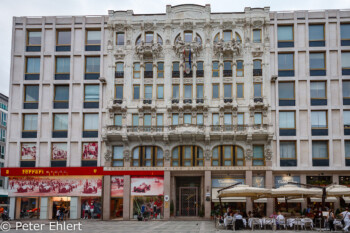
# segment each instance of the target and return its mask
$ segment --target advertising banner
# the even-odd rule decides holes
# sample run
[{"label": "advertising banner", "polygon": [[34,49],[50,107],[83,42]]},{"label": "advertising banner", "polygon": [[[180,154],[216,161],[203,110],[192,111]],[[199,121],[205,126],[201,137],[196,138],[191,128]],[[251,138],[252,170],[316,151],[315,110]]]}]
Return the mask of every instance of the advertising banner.
[{"label": "advertising banner", "polygon": [[156,176],[158,177],[132,177],[131,180],[131,195],[134,196],[154,196],[163,195],[164,191],[163,182],[164,184],[164,177],[160,177]]},{"label": "advertising banner", "polygon": [[123,197],[124,181],[124,177],[122,176],[112,176],[111,179],[111,197]]},{"label": "advertising banner", "polygon": [[223,178],[219,179],[212,179],[212,188],[224,188],[237,183],[240,182],[243,184],[245,183],[245,179],[243,178]]},{"label": "advertising banner", "polygon": [[289,182],[293,182],[300,183],[300,176],[275,176],[275,188],[279,188],[279,187],[283,186]]},{"label": "advertising banner", "polygon": [[8,195],[11,196],[101,196],[102,188],[102,177],[91,176],[87,177],[10,177],[9,182]]}]

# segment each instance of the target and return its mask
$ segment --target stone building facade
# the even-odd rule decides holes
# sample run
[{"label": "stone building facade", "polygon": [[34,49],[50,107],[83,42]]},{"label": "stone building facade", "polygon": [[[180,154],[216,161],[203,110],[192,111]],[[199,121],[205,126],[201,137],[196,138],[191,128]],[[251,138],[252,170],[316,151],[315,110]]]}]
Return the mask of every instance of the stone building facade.
[{"label": "stone building facade", "polygon": [[[347,48],[341,46],[341,24],[349,19],[349,11],[297,12],[286,13],[270,12],[269,8],[245,8],[243,12],[217,13],[211,11],[210,6],[188,5],[167,6],[164,14],[135,14],[131,11],[111,11],[105,16],[14,18],[10,95],[20,94],[20,98],[11,98],[9,109],[10,114],[8,147],[5,174],[10,177],[11,216],[18,218],[22,208],[41,208],[40,219],[52,218],[58,205],[65,205],[70,208],[70,219],[82,217],[87,204],[94,210],[87,217],[107,219],[121,218],[125,220],[134,219],[147,208],[152,209],[154,217],[168,219],[172,216],[202,216],[208,219],[218,206],[217,190],[238,181],[251,186],[272,188],[290,181],[315,183],[329,182],[329,175],[334,183],[349,178],[345,149],[346,139],[341,126],[347,95],[342,105],[341,89],[345,94],[340,77],[347,75],[346,62],[341,69],[341,59]],[[269,215],[277,205],[283,208],[283,204],[270,199],[234,198],[223,200],[224,204],[243,211],[257,210]],[[325,25],[325,47],[311,48],[308,43],[308,25]],[[327,97],[309,101],[310,81],[327,82]],[[302,200],[291,205],[297,211],[319,200]],[[324,141],[328,141],[329,154],[328,165],[323,155]],[[311,50],[315,70],[308,75],[309,55]],[[327,128],[321,124],[324,116],[322,110],[329,114]],[[328,69],[319,68],[324,53]],[[322,83],[316,83],[312,90],[318,94]],[[86,180],[86,175],[92,175],[93,181]],[[315,45],[322,45],[317,37]],[[37,188],[40,194],[31,193]]]}]

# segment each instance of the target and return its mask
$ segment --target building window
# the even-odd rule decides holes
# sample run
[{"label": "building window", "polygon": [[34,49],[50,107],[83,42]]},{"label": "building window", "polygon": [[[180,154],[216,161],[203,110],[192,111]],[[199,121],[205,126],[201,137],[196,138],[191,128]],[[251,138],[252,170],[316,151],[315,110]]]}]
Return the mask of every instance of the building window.
[{"label": "building window", "polygon": [[329,166],[328,146],[328,141],[312,141],[312,152],[313,166]]},{"label": "building window", "polygon": [[164,63],[162,62],[158,62],[157,67],[157,77],[160,78],[164,78]]},{"label": "building window", "polygon": [[139,146],[141,147],[137,147],[133,150],[132,165],[134,167],[160,167],[164,166],[164,160],[163,151],[161,148],[154,146]]},{"label": "building window", "polygon": [[122,115],[120,114],[116,114],[114,117],[114,125],[118,126],[122,126]]},{"label": "building window", "polygon": [[87,166],[92,165],[90,166],[95,166],[97,165],[98,153],[98,143],[96,142],[83,142],[82,145],[82,166]]},{"label": "building window", "polygon": [[344,135],[350,135],[350,111],[343,111],[343,119],[344,131]]},{"label": "building window", "polygon": [[164,99],[164,86],[162,85],[157,85],[157,99]]},{"label": "building window", "polygon": [[101,43],[101,31],[99,30],[88,30],[86,34],[86,45],[100,45]]},{"label": "building window", "polygon": [[174,114],[173,112],[172,117],[172,125],[178,125],[179,121],[178,123],[178,114]]},{"label": "building window", "polygon": [[38,115],[36,114],[24,114],[23,117],[23,131],[37,131]]},{"label": "building window", "polygon": [[26,68],[25,79],[28,80],[39,80],[40,68],[40,58],[38,57],[27,57],[26,60]]},{"label": "building window", "polygon": [[214,61],[212,64],[212,77],[219,77],[219,63],[218,61]]},{"label": "building window", "polygon": [[350,141],[345,141],[345,156],[346,166],[350,166]]},{"label": "building window", "polygon": [[192,124],[192,115],[190,114],[184,114],[184,124]]},{"label": "building window", "polygon": [[280,162],[280,166],[297,166],[296,159],[296,142],[294,141],[280,141],[280,157],[281,161]]},{"label": "building window", "polygon": [[279,128],[282,129],[295,129],[295,113],[294,111],[290,112],[284,111],[283,112],[279,112]]},{"label": "building window", "polygon": [[196,124],[199,125],[204,125],[204,121],[203,114],[197,114],[196,120]]},{"label": "building window", "polygon": [[204,166],[204,158],[203,151],[200,147],[194,146],[178,146],[173,149],[172,153],[171,166],[173,167],[177,167],[181,166],[185,167],[198,166]]},{"label": "building window", "polygon": [[316,81],[318,82],[310,82],[310,88],[311,104],[312,106],[317,105],[327,105],[326,86],[326,82],[320,82]]},{"label": "building window", "polygon": [[311,111],[311,122],[312,128],[327,128],[327,112],[325,111]]},{"label": "building window", "polygon": [[152,90],[153,86],[151,85],[145,85],[144,94],[144,98],[147,100],[151,100],[152,98]]},{"label": "building window", "polygon": [[191,31],[185,31],[184,34],[184,39],[186,43],[188,43],[192,42],[193,34],[193,32]]},{"label": "building window", "polygon": [[196,78],[197,77],[204,77],[204,68],[203,63],[202,61],[198,61],[197,64]]},{"label": "building window", "polygon": [[216,126],[220,125],[219,116],[219,114],[215,113],[213,113],[212,116],[212,123],[215,127]]},{"label": "building window", "polygon": [[[115,98],[118,100],[122,100],[123,98],[123,85],[116,85],[115,90]],[[134,100],[135,98],[135,87],[138,87],[139,88],[139,86],[134,86]],[[137,91],[139,94],[139,90]],[[137,100],[139,98],[138,96]]]},{"label": "building window", "polygon": [[261,125],[263,122],[262,117],[262,113],[254,113],[254,124],[257,125]]},{"label": "building window", "polygon": [[30,46],[40,46],[41,44],[41,33],[42,35],[41,31],[28,31],[27,34],[28,38],[27,36],[27,45]]},{"label": "building window", "polygon": [[325,57],[325,53],[310,53],[310,76],[325,76],[326,74],[326,68]]},{"label": "building window", "polygon": [[124,63],[120,62],[119,62],[117,64],[116,62],[116,67],[115,78],[124,78]]},{"label": "building window", "polygon": [[261,30],[259,29],[254,29],[253,32],[253,43],[261,43]]},{"label": "building window", "polygon": [[229,61],[224,61],[224,69],[223,73],[224,77],[232,77],[232,63]]},{"label": "building window", "polygon": [[214,166],[244,166],[245,161],[244,160],[244,153],[242,148],[237,146],[218,146],[213,149],[211,165]]},{"label": "building window", "polygon": [[68,125],[68,114],[54,114],[53,132],[52,137],[55,138],[65,138],[67,137]]},{"label": "building window", "polygon": [[232,84],[224,84],[224,98],[232,98]]},{"label": "building window", "polygon": [[232,125],[232,114],[228,113],[225,113],[224,116],[224,125]]},{"label": "building window", "polygon": [[57,39],[56,44],[59,46],[67,46],[71,45],[71,31],[69,30],[58,30],[57,33]]},{"label": "building window", "polygon": [[115,167],[123,167],[124,165],[123,147],[124,146],[113,146],[113,155],[112,166]]},{"label": "building window", "polygon": [[[37,150],[36,143],[32,143],[28,142],[30,143],[21,143],[21,161],[35,161],[36,159],[36,152]],[[35,162],[33,166],[34,168],[35,164]]]},{"label": "building window", "polygon": [[350,24],[342,24],[340,25],[341,35],[341,46],[349,46],[350,44]]},{"label": "building window", "polygon": [[100,74],[100,57],[86,57],[85,75],[85,79],[98,79]]},{"label": "building window", "polygon": [[[5,142],[6,142],[6,130],[5,129],[1,129],[0,132],[0,141]],[[5,126],[6,126],[6,118],[5,120],[5,124],[2,118],[2,125]],[[4,117],[3,113],[2,114]]]},{"label": "building window", "polygon": [[278,76],[284,77],[293,76],[294,76],[294,53],[279,53],[278,56]]},{"label": "building window", "polygon": [[164,125],[163,122],[163,114],[157,114],[156,125],[159,126],[163,126]]},{"label": "building window", "polygon": [[85,85],[84,88],[84,108],[98,108],[99,106],[99,85]]},{"label": "building window", "polygon": [[146,63],[145,64],[144,78],[153,78],[153,63],[148,62]]},{"label": "building window", "polygon": [[342,84],[343,101],[343,104],[346,105],[350,105],[350,81],[343,81]]},{"label": "building window", "polygon": [[125,37],[123,32],[117,32],[116,35],[116,45],[124,45]]},{"label": "building window", "polygon": [[85,113],[84,116],[84,131],[98,131],[99,125],[99,114],[89,113],[90,114]]},{"label": "building window", "polygon": [[295,86],[294,82],[279,82],[278,84],[279,102],[279,106],[295,106]]},{"label": "building window", "polygon": [[135,100],[139,100],[140,98],[140,86],[138,85],[134,85],[133,88],[133,99]]},{"label": "building window", "polygon": [[64,109],[68,108],[69,98],[69,86],[63,85],[58,85],[53,88],[55,88],[54,97],[54,108],[58,109],[60,108]]},{"label": "building window", "polygon": [[180,77],[179,66],[179,62],[173,62],[172,67],[172,77],[174,78],[178,78]]},{"label": "building window", "polygon": [[237,125],[241,126],[244,125],[244,113],[238,113],[237,116]]},{"label": "building window", "polygon": [[132,117],[132,125],[135,126],[139,126],[139,115],[137,114],[133,114]]},{"label": "building window", "polygon": [[24,109],[36,109],[38,108],[39,94],[39,85],[26,85],[24,88],[24,105]]},{"label": "building window", "polygon": [[323,24],[321,25],[309,25],[309,46],[312,47],[324,47],[325,45],[325,33],[324,26]]},{"label": "building window", "polygon": [[232,40],[232,31],[230,30],[227,30],[223,31],[223,36],[224,42],[227,42]]},{"label": "building window", "polygon": [[261,60],[254,60],[253,63],[253,76],[262,76],[262,71]]},{"label": "building window", "polygon": [[134,63],[133,68],[133,78],[140,78],[140,63]]},{"label": "building window", "polygon": [[68,57],[56,57],[56,62],[55,79],[58,80],[69,80],[70,68],[70,58]]},{"label": "building window", "polygon": [[172,98],[175,99],[179,99],[179,85],[173,85],[172,88]]},{"label": "building window", "polygon": [[262,146],[254,145],[253,148],[253,163],[252,161],[253,166],[264,166],[265,164],[264,150],[264,146]]},{"label": "building window", "polygon": [[294,35],[293,31],[294,29],[292,25],[279,25],[277,30],[278,38],[278,46],[279,48],[288,47],[294,47]]},{"label": "building window", "polygon": [[343,52],[341,53],[342,69],[342,75],[350,75],[350,52]]},{"label": "building window", "polygon": [[254,98],[257,98],[262,97],[262,84],[260,83],[254,83]]},{"label": "building window", "polygon": [[5,146],[0,146],[0,154],[2,159],[6,158],[5,157]]},{"label": "building window", "polygon": [[[67,160],[68,149],[67,148],[67,143],[52,143],[51,158],[51,162],[52,160],[51,166],[55,165],[55,161],[65,161]],[[58,164],[62,165],[62,163],[56,163],[58,166]],[[66,163],[64,162],[64,166],[66,166]]]},{"label": "building window", "polygon": [[203,85],[201,84],[197,84],[196,89],[196,98],[199,99],[203,99],[204,97],[204,92]]},{"label": "building window", "polygon": [[192,99],[192,85],[184,85],[184,99]]},{"label": "building window", "polygon": [[236,92],[237,96],[235,97],[240,98],[244,98],[244,84],[242,83],[238,83],[236,84],[237,94]]},{"label": "building window", "polygon": [[151,114],[144,114],[144,123],[143,121],[144,125],[145,126],[151,126],[152,124],[152,119]]},{"label": "building window", "polygon": [[213,84],[212,87],[212,98],[214,99],[218,99],[219,97],[219,84]]},{"label": "building window", "polygon": [[239,77],[243,77],[244,75],[244,68],[243,61],[237,61],[236,76]]}]

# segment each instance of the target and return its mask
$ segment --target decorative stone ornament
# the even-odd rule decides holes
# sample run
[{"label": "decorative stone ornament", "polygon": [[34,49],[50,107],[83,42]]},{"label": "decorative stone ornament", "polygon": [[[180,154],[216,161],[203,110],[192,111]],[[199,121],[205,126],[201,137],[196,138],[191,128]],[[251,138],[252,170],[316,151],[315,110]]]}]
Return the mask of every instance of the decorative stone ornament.
[{"label": "decorative stone ornament", "polygon": [[129,161],[130,159],[130,150],[126,149],[123,151],[123,154],[125,161]]},{"label": "decorative stone ornament", "polygon": [[246,155],[245,156],[246,160],[251,160],[252,158],[252,156],[253,152],[251,148],[247,148],[249,149],[246,149]]},{"label": "decorative stone ornament", "polygon": [[111,150],[108,149],[105,153],[104,156],[106,162],[110,162],[112,157],[112,153]]},{"label": "decorative stone ornament", "polygon": [[167,148],[164,152],[164,156],[165,160],[169,161],[171,158],[170,154],[170,150],[168,149]]}]

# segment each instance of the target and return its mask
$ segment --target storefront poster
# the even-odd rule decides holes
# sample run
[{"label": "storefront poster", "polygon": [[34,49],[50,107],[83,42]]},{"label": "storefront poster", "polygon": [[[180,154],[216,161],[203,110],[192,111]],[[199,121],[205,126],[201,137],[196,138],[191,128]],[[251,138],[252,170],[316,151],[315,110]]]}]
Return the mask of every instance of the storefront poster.
[{"label": "storefront poster", "polygon": [[291,182],[300,183],[300,176],[275,176],[275,187],[278,188],[287,184],[289,183],[287,182]]},{"label": "storefront poster", "polygon": [[52,160],[66,160],[67,158],[67,143],[53,143],[52,146]]},{"label": "storefront poster", "polygon": [[101,196],[102,188],[102,177],[97,177],[90,176],[88,177],[10,177],[9,182],[8,196]]},{"label": "storefront poster", "polygon": [[215,188],[223,188],[227,187],[231,185],[233,185],[240,182],[240,183],[244,184],[245,183],[245,179],[241,178],[220,178],[216,179],[212,179],[212,187]]},{"label": "storefront poster", "polygon": [[87,143],[83,143],[83,150],[82,159],[85,160],[97,160],[98,154],[98,143],[96,142],[89,142]]},{"label": "storefront poster", "polygon": [[21,153],[21,160],[36,160],[36,143],[24,143],[22,144]]},{"label": "storefront poster", "polygon": [[252,179],[252,186],[255,187],[260,188],[264,188],[265,186],[265,177],[263,176],[253,176]]},{"label": "storefront poster", "polygon": [[124,179],[124,177],[122,176],[112,176],[111,179],[111,197],[123,197]]},{"label": "storefront poster", "polygon": [[164,184],[164,178],[162,177],[132,177],[131,180],[131,195],[134,196],[154,196],[163,195],[164,191],[163,182]]}]

